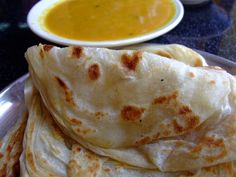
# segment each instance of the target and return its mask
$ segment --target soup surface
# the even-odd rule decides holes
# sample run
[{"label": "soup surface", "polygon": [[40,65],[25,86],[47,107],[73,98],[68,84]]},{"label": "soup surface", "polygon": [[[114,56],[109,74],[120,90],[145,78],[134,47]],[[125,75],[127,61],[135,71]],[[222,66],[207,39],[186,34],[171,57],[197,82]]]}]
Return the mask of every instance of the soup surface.
[{"label": "soup surface", "polygon": [[62,0],[57,3],[45,11],[40,20],[45,29],[46,30],[59,36],[70,39],[86,41],[105,41],[116,40],[135,37],[144,34],[151,32],[166,25],[174,16],[176,11],[174,3],[170,0]]}]

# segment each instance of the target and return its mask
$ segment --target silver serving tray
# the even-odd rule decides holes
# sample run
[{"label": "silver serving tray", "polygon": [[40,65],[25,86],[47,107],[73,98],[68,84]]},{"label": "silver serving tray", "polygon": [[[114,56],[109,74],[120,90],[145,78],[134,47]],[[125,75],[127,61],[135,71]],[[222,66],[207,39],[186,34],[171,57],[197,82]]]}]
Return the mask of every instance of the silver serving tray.
[{"label": "silver serving tray", "polygon": [[[26,108],[24,102],[24,84],[29,75],[27,74],[26,74],[11,84],[0,92],[0,138],[2,138],[11,127],[15,124],[18,119],[22,118],[23,115],[26,110]],[[226,70],[230,73],[234,75],[236,75],[236,63],[230,61],[218,56],[210,54],[206,52],[200,51],[196,51],[199,53],[206,59],[209,65],[215,66],[219,66]]]}]

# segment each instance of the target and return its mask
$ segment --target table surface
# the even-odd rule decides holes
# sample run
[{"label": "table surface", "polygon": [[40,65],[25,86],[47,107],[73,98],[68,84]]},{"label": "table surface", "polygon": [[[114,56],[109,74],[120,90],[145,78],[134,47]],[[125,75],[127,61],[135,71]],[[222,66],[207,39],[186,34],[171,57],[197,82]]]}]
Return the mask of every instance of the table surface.
[{"label": "table surface", "polygon": [[[183,20],[175,29],[163,36],[147,42],[168,44],[169,43],[177,43],[185,45],[189,47],[209,52],[223,57],[236,62],[236,2],[233,0],[213,0],[211,3],[197,7],[185,6],[185,14]],[[26,17],[29,10],[38,0],[0,0],[0,62],[1,60],[0,69],[0,90],[27,72],[27,64],[24,58],[24,53],[28,47],[40,43],[50,43],[33,34],[29,29],[26,22]]]}]

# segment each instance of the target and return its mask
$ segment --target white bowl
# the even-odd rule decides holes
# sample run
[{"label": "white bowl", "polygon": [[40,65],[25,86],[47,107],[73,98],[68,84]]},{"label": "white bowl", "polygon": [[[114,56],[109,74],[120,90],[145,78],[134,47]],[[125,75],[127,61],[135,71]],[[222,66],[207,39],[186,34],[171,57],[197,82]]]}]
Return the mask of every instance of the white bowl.
[{"label": "white bowl", "polygon": [[35,4],[29,12],[27,18],[27,22],[31,30],[37,35],[51,42],[63,45],[76,45],[83,46],[104,47],[113,47],[124,46],[138,43],[153,39],[154,38],[158,37],[168,32],[174,28],[179,24],[183,17],[184,13],[184,9],[182,3],[178,0],[173,0],[174,3],[176,8],[176,13],[175,15],[169,23],[155,31],[136,37],[119,40],[92,42],[68,39],[60,36],[58,36],[45,30],[41,24],[39,19],[41,18],[44,11],[60,0],[42,0]]}]

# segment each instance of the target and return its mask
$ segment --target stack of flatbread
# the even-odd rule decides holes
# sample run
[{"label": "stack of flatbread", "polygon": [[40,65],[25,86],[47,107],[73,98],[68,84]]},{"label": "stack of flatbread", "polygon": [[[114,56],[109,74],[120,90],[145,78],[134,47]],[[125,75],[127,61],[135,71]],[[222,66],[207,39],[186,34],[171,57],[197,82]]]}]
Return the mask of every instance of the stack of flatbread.
[{"label": "stack of flatbread", "polygon": [[[20,176],[25,177],[47,177],[51,176],[70,177],[170,177],[232,177],[236,176],[236,78],[218,67],[208,66],[204,58],[192,50],[181,45],[170,45],[162,46],[156,45],[140,46],[122,50],[113,50],[101,48],[77,47],[60,48],[47,45],[40,45],[29,48],[26,53],[26,58],[29,65],[30,77],[26,84],[25,91],[25,98],[28,111],[27,125],[24,132],[23,146],[17,149],[23,149],[20,158]],[[12,170],[10,169],[12,165],[3,160],[9,168],[3,176],[11,176]],[[6,139],[5,145],[9,142],[11,130]],[[23,120],[18,125],[24,126],[27,121]],[[0,157],[0,168],[3,163]]]}]

